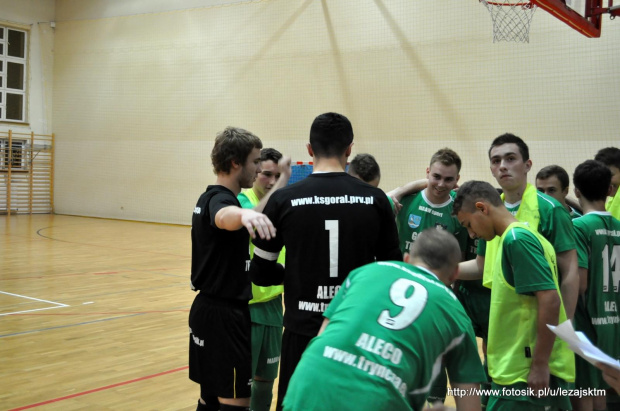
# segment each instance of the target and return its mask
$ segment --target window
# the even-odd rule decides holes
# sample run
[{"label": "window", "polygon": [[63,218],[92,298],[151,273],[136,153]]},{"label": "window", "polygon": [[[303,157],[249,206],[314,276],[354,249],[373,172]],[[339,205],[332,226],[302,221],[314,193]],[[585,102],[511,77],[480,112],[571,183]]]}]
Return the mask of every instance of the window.
[{"label": "window", "polygon": [[27,41],[27,32],[9,27],[0,26],[0,121],[17,122],[26,122],[26,105]]},{"label": "window", "polygon": [[0,139],[0,171],[6,171],[10,167],[14,170],[24,170],[26,167],[26,140],[13,139],[9,147],[9,139]]}]

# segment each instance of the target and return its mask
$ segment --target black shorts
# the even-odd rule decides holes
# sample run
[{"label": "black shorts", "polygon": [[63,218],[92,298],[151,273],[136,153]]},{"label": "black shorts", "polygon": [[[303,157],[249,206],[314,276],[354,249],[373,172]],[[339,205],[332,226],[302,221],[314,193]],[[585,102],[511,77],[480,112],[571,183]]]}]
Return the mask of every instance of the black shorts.
[{"label": "black shorts", "polygon": [[201,393],[224,398],[249,398],[251,394],[252,375],[251,370],[251,320],[247,302],[227,301],[215,300],[198,293],[191,307],[189,318],[190,335],[189,344],[189,376],[191,380],[201,385]]},{"label": "black shorts", "polygon": [[309,343],[314,337],[295,333],[285,328],[282,337],[282,347],[280,369],[280,376],[278,382],[278,395],[276,405],[276,410],[282,410],[282,405],[290,380],[295,369],[300,360],[302,355]]}]

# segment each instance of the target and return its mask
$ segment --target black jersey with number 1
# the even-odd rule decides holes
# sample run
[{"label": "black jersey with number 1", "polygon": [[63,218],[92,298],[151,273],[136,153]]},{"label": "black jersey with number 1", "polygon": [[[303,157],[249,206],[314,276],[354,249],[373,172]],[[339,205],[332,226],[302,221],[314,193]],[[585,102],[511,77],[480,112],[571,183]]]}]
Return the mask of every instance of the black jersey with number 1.
[{"label": "black jersey with number 1", "polygon": [[365,264],[378,260],[403,260],[399,247],[397,230],[392,209],[385,193],[343,172],[329,173],[316,173],[299,182],[274,192],[263,210],[277,229],[276,237],[270,240],[255,239],[255,257],[276,255],[286,245],[286,255],[284,281],[285,301],[284,326],[295,333],[311,336],[316,335],[322,322],[322,315],[350,271]]}]

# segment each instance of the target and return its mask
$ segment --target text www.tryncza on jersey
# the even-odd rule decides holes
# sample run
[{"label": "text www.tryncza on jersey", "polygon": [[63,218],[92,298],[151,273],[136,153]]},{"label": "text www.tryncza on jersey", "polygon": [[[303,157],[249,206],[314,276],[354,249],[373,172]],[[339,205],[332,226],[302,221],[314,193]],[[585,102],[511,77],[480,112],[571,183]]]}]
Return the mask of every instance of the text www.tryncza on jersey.
[{"label": "text www.tryncza on jersey", "polygon": [[[369,360],[363,356],[358,356],[342,350],[329,346],[325,346],[323,356],[341,363],[358,368],[372,376],[376,376],[392,383],[402,396],[405,396],[407,392],[407,385],[402,378],[397,375],[391,370],[385,366]],[[402,351],[390,343],[374,336],[362,333],[357,341],[356,346],[362,349],[381,356],[383,358],[389,360],[394,364],[399,364],[402,357]]]}]

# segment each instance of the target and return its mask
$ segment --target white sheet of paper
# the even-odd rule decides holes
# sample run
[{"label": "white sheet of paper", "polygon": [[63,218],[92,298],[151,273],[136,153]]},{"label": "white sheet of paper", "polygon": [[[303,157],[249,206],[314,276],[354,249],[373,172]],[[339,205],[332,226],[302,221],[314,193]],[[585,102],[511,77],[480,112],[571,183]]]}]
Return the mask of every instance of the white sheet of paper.
[{"label": "white sheet of paper", "polygon": [[575,331],[570,320],[568,320],[556,326],[547,324],[547,327],[560,338],[568,343],[570,349],[594,365],[599,362],[609,365],[614,368],[620,370],[620,361],[616,360],[605,353],[592,344],[582,332]]}]

